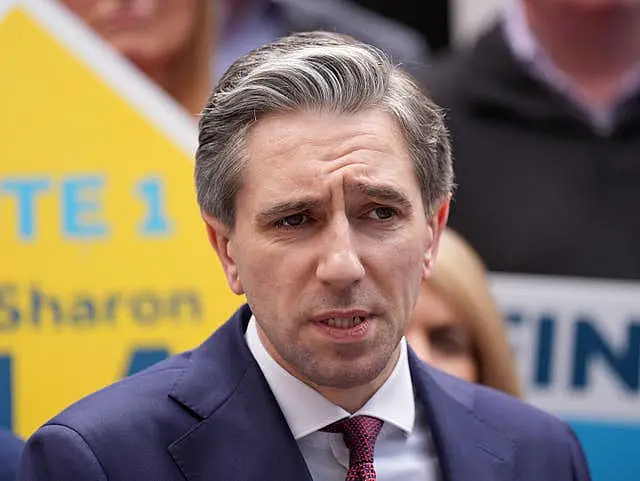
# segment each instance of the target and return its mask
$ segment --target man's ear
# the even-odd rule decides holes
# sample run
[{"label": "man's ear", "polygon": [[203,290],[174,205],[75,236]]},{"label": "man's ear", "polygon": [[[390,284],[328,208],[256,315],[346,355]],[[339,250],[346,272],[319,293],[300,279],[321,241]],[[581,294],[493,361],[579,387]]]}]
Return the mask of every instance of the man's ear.
[{"label": "man's ear", "polygon": [[235,244],[231,237],[231,233],[230,229],[216,218],[205,213],[201,212],[202,217],[205,223],[209,241],[216,252],[224,270],[227,281],[229,286],[234,293],[239,295],[244,294],[244,290],[239,275],[234,253]]},{"label": "man's ear", "polygon": [[423,278],[426,279],[431,275],[436,261],[440,243],[441,235],[447,224],[449,214],[451,198],[451,193],[439,204],[434,214],[429,221],[429,227],[432,233],[432,240],[425,253],[424,260]]}]

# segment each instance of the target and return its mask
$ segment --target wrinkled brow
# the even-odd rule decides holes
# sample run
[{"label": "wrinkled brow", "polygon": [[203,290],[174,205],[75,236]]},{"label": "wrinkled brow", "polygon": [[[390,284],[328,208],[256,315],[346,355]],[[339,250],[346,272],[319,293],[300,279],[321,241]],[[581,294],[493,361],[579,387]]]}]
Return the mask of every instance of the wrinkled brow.
[{"label": "wrinkled brow", "polygon": [[[352,182],[345,186],[347,193],[355,193],[376,201],[386,203],[390,203],[405,209],[411,209],[412,205],[408,198],[401,192],[395,188],[390,186],[363,182]],[[322,200],[312,197],[285,201],[267,207],[261,211],[256,215],[256,219],[259,224],[266,224],[283,217],[301,212],[308,212],[318,210],[322,207]]]},{"label": "wrinkled brow", "polygon": [[278,219],[295,213],[315,210],[319,209],[321,205],[321,201],[314,198],[308,198],[304,199],[298,199],[289,201],[285,201],[268,207],[258,213],[256,217],[259,224],[263,224],[271,222],[274,219]]},{"label": "wrinkled brow", "polygon": [[373,184],[362,182],[355,182],[347,185],[346,187],[347,191],[354,191],[371,199],[383,202],[388,202],[404,208],[411,208],[412,204],[405,194],[393,187],[385,185]]}]

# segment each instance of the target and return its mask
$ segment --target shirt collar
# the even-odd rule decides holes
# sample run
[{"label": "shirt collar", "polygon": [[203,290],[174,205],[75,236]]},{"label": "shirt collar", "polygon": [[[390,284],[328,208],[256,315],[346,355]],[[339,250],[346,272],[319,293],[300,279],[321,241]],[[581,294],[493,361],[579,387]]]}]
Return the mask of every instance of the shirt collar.
[{"label": "shirt collar", "polygon": [[515,56],[521,61],[528,63],[534,63],[541,53],[540,49],[530,29],[526,19],[523,6],[517,1],[505,10],[502,24],[509,44]]},{"label": "shirt collar", "polygon": [[[255,317],[252,315],[246,331],[246,339],[250,350],[263,373],[282,411],[295,439],[297,440],[350,415],[347,411],[331,402],[315,390],[292,375],[276,362],[264,347],[258,335]],[[408,360],[406,340],[402,337],[400,355],[395,367],[388,379],[360,410],[354,414],[374,416],[398,428],[407,436],[412,432],[415,420],[415,401]]]},{"label": "shirt collar", "polygon": [[570,95],[572,90],[570,81],[566,75],[556,67],[537,40],[528,23],[523,5],[520,1],[516,1],[505,11],[502,24],[505,37],[513,54],[530,72],[565,94]]}]

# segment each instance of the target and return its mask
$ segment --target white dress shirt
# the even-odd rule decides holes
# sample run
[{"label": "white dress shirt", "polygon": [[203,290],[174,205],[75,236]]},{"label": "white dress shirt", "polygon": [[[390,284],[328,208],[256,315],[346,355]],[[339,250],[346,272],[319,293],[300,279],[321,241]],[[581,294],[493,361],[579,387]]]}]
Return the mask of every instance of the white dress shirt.
[{"label": "white dress shirt", "polygon": [[[375,448],[374,463],[378,481],[434,481],[439,479],[437,460],[430,433],[420,409],[416,406],[408,362],[406,340],[401,340],[401,352],[397,363],[389,378],[359,411],[353,414],[373,416],[385,421],[378,437]],[[344,481],[349,465],[349,452],[340,434],[328,433],[319,430],[331,423],[350,416],[348,412],[331,402],[314,389],[305,384],[289,373],[274,360],[264,347],[258,335],[255,318],[251,317],[247,330],[246,338],[249,348],[262,371],[278,403],[305,460],[314,481]]]}]

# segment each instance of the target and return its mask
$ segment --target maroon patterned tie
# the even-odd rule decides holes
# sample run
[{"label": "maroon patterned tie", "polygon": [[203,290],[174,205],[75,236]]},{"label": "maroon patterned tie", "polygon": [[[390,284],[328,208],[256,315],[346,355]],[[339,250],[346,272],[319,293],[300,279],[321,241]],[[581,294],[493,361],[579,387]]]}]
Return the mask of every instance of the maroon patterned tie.
[{"label": "maroon patterned tie", "polygon": [[375,445],[377,437],[383,425],[383,421],[373,417],[367,416],[354,416],[334,423],[322,429],[322,431],[334,433],[341,433],[345,443],[350,453],[349,467],[345,481],[376,481],[376,475],[373,462]]}]

